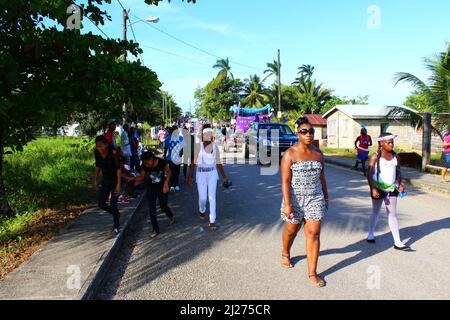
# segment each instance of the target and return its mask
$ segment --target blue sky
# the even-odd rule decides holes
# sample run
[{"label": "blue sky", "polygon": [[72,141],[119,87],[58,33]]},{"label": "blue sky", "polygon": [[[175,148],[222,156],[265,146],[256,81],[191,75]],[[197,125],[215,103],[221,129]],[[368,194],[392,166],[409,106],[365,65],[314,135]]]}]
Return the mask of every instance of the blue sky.
[{"label": "blue sky", "polygon": [[[310,64],[316,67],[315,78],[326,86],[335,90],[335,94],[342,96],[370,95],[369,103],[394,105],[402,104],[412,88],[404,83],[394,88],[392,77],[395,72],[408,71],[425,79],[428,75],[423,66],[423,59],[444,50],[450,39],[449,17],[450,11],[450,1],[446,0],[340,0],[198,0],[195,5],[176,0],[161,3],[158,7],[146,5],[143,0],[120,0],[124,6],[131,9],[130,15],[131,21],[156,15],[161,20],[155,26],[185,41],[214,54],[254,68],[232,64],[232,71],[236,77],[243,79],[252,74],[262,75],[267,62],[275,60],[277,49],[281,49],[282,83],[289,84],[296,78],[297,68],[303,64]],[[137,39],[144,51],[143,58],[146,65],[155,71],[164,84],[163,88],[173,93],[178,104],[187,112],[191,101],[194,107],[193,93],[196,87],[206,85],[218,72],[212,67],[217,59],[187,46],[161,33],[142,22],[133,25]],[[112,4],[104,7],[114,19],[100,28],[112,38],[122,37],[122,10],[117,0],[112,0]],[[380,29],[368,28],[368,20],[374,17],[367,10],[373,4],[380,9]],[[88,21],[84,21],[84,31],[100,32]],[[179,57],[148,48],[148,46],[183,56]],[[127,36],[132,39],[130,29]],[[268,79],[267,85],[274,80]]]}]

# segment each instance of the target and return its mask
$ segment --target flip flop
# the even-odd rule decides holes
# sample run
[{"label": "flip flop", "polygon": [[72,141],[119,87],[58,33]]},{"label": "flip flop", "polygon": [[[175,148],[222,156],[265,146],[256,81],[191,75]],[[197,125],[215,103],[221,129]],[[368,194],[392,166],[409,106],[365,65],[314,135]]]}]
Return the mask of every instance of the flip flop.
[{"label": "flip flop", "polygon": [[317,274],[313,275],[309,275],[309,278],[312,283],[311,278],[311,277],[315,277],[320,280],[319,282],[314,284],[313,282],[313,284],[314,286],[319,287],[325,287],[326,284],[324,280],[320,278]]},{"label": "flip flop", "polygon": [[294,267],[291,262],[290,257],[291,256],[288,256],[282,255],[282,258],[286,258],[289,259],[289,265],[286,265],[286,264],[282,262],[282,264],[283,268],[288,269],[290,269]]}]

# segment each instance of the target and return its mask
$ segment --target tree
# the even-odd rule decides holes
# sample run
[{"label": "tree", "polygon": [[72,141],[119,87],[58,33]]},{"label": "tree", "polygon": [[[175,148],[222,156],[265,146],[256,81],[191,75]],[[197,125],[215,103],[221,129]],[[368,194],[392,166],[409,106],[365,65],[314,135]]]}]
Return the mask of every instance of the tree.
[{"label": "tree", "polygon": [[[127,51],[135,56],[143,51],[134,43],[102,38],[91,33],[83,34],[79,31],[65,29],[68,16],[66,9],[74,3],[79,6],[84,17],[91,19],[95,23],[103,26],[105,19],[112,20],[101,7],[112,2],[108,0],[75,1],[63,0],[14,0],[1,3],[0,12],[0,91],[0,216],[14,214],[8,202],[2,175],[4,154],[22,150],[23,146],[34,138],[34,128],[67,123],[75,112],[83,114],[96,111],[106,115],[119,113],[124,101],[132,101],[135,106],[140,106],[151,98],[152,94],[161,85],[153,71],[141,65],[139,61],[127,63],[118,58]],[[144,0],[149,4],[157,4],[162,0]]]},{"label": "tree", "polygon": [[244,84],[243,91],[245,97],[242,102],[243,105],[253,107],[260,108],[265,106],[269,101],[269,96],[267,91],[264,86],[264,81],[259,76],[255,75],[251,75],[250,78],[244,80]]},{"label": "tree", "polygon": [[240,100],[240,93],[242,85],[240,79],[223,78],[223,76],[219,76],[207,84],[205,88],[197,88],[194,95],[196,102],[196,116],[203,116],[212,119],[231,120],[231,115],[229,111],[230,107],[237,104]]},{"label": "tree", "polygon": [[[416,91],[412,94],[414,95],[405,102],[420,108],[417,111],[424,111],[436,114],[449,113],[450,111],[450,44],[448,44],[446,50],[431,58],[424,58],[425,67],[432,73],[427,81],[423,81],[413,74],[405,72],[400,72],[394,75],[395,85],[401,82],[406,82],[412,84]],[[406,110],[402,108],[393,108],[388,117],[400,116],[409,120],[411,125],[420,127],[424,124],[422,116],[413,111]],[[444,125],[437,120],[433,129],[442,139],[442,132],[436,128]]]},{"label": "tree", "polygon": [[234,79],[234,75],[230,72],[231,68],[230,63],[228,58],[224,59],[219,59],[213,67],[213,68],[220,69],[219,73],[217,76],[218,79],[219,77],[220,76],[226,78],[229,76],[233,79]]}]

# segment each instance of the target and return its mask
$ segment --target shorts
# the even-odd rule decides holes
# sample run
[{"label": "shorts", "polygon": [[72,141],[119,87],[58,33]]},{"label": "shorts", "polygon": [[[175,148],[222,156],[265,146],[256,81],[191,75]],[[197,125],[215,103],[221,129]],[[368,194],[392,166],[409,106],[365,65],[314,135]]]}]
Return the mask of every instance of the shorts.
[{"label": "shorts", "polygon": [[281,211],[281,217],[282,221],[292,224],[301,224],[303,220],[321,221],[324,217],[327,210],[325,202],[323,196],[311,196],[297,197],[293,196],[292,203],[293,212],[290,217],[286,217],[283,211],[284,204],[282,202]]},{"label": "shorts", "polygon": [[[378,199],[374,198],[371,192],[371,198],[374,200],[382,200],[388,197],[389,192],[384,191],[377,189],[378,193],[379,191],[380,197]],[[399,192],[398,190],[394,190],[396,191],[390,192],[390,197],[397,197],[399,196]]]},{"label": "shorts", "polygon": [[358,153],[357,158],[362,161],[367,161],[368,159],[368,154],[364,153]]},{"label": "shorts", "polygon": [[447,168],[450,168],[450,153],[442,153],[442,165]]}]

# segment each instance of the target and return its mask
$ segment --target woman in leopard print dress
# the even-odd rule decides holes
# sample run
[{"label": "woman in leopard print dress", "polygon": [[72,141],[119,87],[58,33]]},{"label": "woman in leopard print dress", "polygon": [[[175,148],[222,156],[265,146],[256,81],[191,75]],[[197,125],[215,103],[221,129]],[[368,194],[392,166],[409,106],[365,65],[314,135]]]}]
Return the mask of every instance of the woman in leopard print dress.
[{"label": "woman in leopard print dress", "polygon": [[295,238],[301,227],[303,222],[305,225],[306,249],[310,281],[317,286],[322,287],[326,284],[317,274],[317,265],[320,248],[320,234],[321,222],[328,207],[328,194],[324,171],[324,160],[323,155],[320,150],[313,145],[314,137],[314,129],[306,118],[300,118],[297,122],[299,143],[288,150],[283,158],[281,167],[283,200],[281,210],[282,221],[286,222],[283,234],[283,242],[282,265],[286,268],[293,268],[290,259],[290,250]]}]

